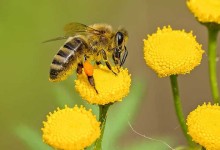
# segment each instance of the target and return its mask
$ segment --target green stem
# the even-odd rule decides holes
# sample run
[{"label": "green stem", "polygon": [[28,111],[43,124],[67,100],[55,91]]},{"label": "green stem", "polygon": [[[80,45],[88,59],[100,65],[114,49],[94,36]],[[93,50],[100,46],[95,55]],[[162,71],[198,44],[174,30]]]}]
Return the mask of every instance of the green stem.
[{"label": "green stem", "polygon": [[188,131],[184,116],[182,108],[181,101],[179,93],[177,78],[177,75],[171,75],[170,78],[172,90],[174,102],[176,113],[179,122],[183,132],[185,136],[190,147],[194,147],[195,146],[194,143],[191,138],[187,133]]},{"label": "green stem", "polygon": [[102,142],[104,133],[106,120],[107,118],[107,112],[111,104],[108,104],[104,105],[99,105],[99,120],[101,123],[100,127],[101,131],[101,134],[98,140],[96,141],[95,146],[95,150],[102,150]]},{"label": "green stem", "polygon": [[211,84],[212,96],[215,103],[219,103],[219,97],[218,86],[217,79],[216,62],[216,55],[217,41],[218,29],[214,28],[211,26],[207,26],[208,30],[208,54],[209,68],[210,84]]}]

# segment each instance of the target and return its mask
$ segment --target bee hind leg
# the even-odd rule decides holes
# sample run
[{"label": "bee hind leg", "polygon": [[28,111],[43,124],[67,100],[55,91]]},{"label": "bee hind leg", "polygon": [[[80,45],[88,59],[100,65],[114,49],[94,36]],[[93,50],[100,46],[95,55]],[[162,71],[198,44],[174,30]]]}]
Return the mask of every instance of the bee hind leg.
[{"label": "bee hind leg", "polygon": [[94,79],[93,75],[93,71],[94,69],[92,65],[89,61],[85,60],[85,62],[83,64],[84,71],[86,75],[91,86],[93,87],[97,94],[98,94],[98,92],[96,88]]},{"label": "bee hind leg", "polygon": [[93,87],[97,94],[98,94],[98,92],[95,86],[94,76],[93,78],[93,76],[89,76],[87,75],[88,80],[91,86]]}]

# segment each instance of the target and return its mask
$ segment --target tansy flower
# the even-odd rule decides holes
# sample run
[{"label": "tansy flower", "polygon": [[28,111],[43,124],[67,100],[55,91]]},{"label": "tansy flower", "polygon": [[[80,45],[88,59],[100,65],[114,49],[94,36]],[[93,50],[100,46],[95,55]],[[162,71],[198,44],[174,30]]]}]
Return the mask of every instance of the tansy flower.
[{"label": "tansy flower", "polygon": [[86,74],[85,74],[83,70],[83,73],[79,75],[77,80],[75,80],[75,87],[76,89],[80,94],[83,99],[88,101],[89,103],[103,105],[110,103],[113,103],[117,101],[121,101],[123,97],[125,97],[129,92],[131,82],[131,78],[129,73],[127,69],[120,68],[118,73],[117,67],[113,67],[113,69],[117,74],[118,75],[113,74],[106,66],[100,65],[100,66],[94,69],[93,77],[94,77],[95,82],[95,86],[98,92],[98,95],[96,92],[93,87],[89,84]]},{"label": "tansy flower", "polygon": [[157,32],[151,35],[148,35],[148,39],[144,41],[144,57],[147,65],[151,68],[157,73],[159,77],[164,77],[172,75],[183,74],[189,73],[192,69],[200,64],[202,58],[202,54],[205,52],[201,49],[201,45],[197,43],[195,36],[192,35],[192,32],[188,33],[186,33],[183,29],[182,31],[178,30],[174,30],[169,26],[167,27],[163,27],[163,29],[158,28]]},{"label": "tansy flower", "polygon": [[215,23],[220,24],[220,0],[188,0],[187,3],[187,5],[190,10],[199,21],[203,23],[207,23],[211,22]]},{"label": "tansy flower", "polygon": [[188,132],[189,135],[191,135],[192,139],[204,147],[208,150],[220,150],[220,106],[216,104],[212,105],[210,103],[208,104],[203,104],[202,106],[198,106],[195,110],[190,113],[187,118]]},{"label": "tansy flower", "polygon": [[58,109],[52,113],[50,113],[47,117],[47,121],[42,123],[45,125],[42,129],[43,133],[43,141],[49,145],[57,149],[68,150],[81,150],[91,145],[100,135],[100,124],[96,119],[96,117],[92,114],[91,110],[87,111],[83,106],[79,107],[75,106],[74,108],[70,108],[66,106],[65,107],[64,109]]}]

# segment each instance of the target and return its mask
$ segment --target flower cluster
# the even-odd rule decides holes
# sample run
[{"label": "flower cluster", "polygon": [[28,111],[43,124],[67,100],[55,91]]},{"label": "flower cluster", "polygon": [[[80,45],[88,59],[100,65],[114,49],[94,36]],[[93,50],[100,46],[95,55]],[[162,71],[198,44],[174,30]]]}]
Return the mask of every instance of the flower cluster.
[{"label": "flower cluster", "polygon": [[183,74],[189,73],[190,71],[200,64],[202,58],[202,54],[205,52],[201,49],[201,45],[196,42],[195,36],[192,35],[192,32],[188,33],[187,33],[183,30],[174,30],[169,26],[167,27],[163,27],[163,29],[158,28],[157,32],[151,35],[148,35],[148,37],[144,42],[144,57],[147,65],[151,68],[157,73],[159,77],[164,77],[172,75]]},{"label": "flower cluster", "polygon": [[[95,116],[92,114],[91,110],[87,110],[83,107],[74,106],[74,108],[70,108],[66,106],[63,110],[59,108],[55,111],[47,116],[47,121],[42,123],[45,125],[42,129],[43,133],[43,141],[49,145],[57,149],[68,150],[81,150],[89,146],[93,143],[100,137],[101,129],[100,122],[97,121]],[[92,65],[88,62],[86,62],[82,71],[82,74],[78,74],[78,78],[75,82],[76,89],[79,93],[83,99],[87,100],[89,103],[94,104],[103,105],[120,101],[128,94],[131,82],[130,74],[129,74],[127,69],[113,67],[113,69],[116,73],[118,71],[117,75],[114,74],[105,66],[100,65],[100,66],[94,69]],[[93,75],[95,82],[95,88],[97,89],[98,93],[95,91],[94,87],[89,84],[88,76]]]},{"label": "flower cluster", "polygon": [[80,150],[91,145],[100,135],[100,122],[97,121],[95,116],[92,114],[91,110],[87,111],[84,107],[80,106],[82,107],[75,106],[74,108],[70,108],[66,106],[64,109],[57,108],[57,110],[52,113],[50,113],[47,117],[47,121],[42,123],[45,125],[42,129],[43,133],[43,138],[44,142],[50,145],[55,148],[59,149],[70,150]]},{"label": "flower cluster", "polygon": [[212,93],[213,99],[216,104],[212,105],[210,103],[199,106],[193,111],[188,115],[187,122],[188,127],[189,131],[188,134],[191,135],[193,140],[198,143],[204,147],[208,150],[220,150],[220,112],[220,106],[218,105],[219,101],[218,87],[216,69],[216,47],[218,32],[220,28],[220,0],[188,0],[187,5],[190,10],[198,20],[198,21],[207,26],[209,38],[208,49],[209,70],[210,82]]},{"label": "flower cluster", "polygon": [[220,1],[218,0],[188,0],[187,3],[187,5],[190,10],[199,21],[203,23],[215,23],[220,24]]},{"label": "flower cluster", "polygon": [[[82,98],[92,104],[96,104],[103,105],[116,102],[117,101],[121,101],[123,97],[125,97],[129,92],[131,82],[131,78],[129,73],[127,69],[120,68],[116,76],[115,74],[114,74],[105,66],[100,65],[99,67],[94,69],[94,73],[93,75],[95,80],[95,84],[96,88],[99,93],[97,94],[93,87],[89,84],[86,74],[83,72],[82,74],[78,75],[78,79],[76,80],[75,81],[75,87],[76,89],[80,94]],[[113,70],[117,71],[117,67],[113,67]]]},{"label": "flower cluster", "polygon": [[193,140],[203,146],[208,150],[220,150],[220,106],[217,104],[212,105],[209,103],[207,104],[203,104],[202,106],[198,106],[195,110],[190,113],[187,118],[188,132],[188,134],[192,136]]}]

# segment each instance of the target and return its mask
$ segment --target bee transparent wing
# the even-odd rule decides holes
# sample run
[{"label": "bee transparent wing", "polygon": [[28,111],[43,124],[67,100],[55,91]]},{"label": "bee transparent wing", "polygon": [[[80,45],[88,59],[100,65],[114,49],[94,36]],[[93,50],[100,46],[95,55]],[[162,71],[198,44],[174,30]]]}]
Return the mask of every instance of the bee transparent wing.
[{"label": "bee transparent wing", "polygon": [[79,23],[71,22],[73,23],[70,23],[66,25],[65,26],[64,28],[65,36],[61,37],[59,37],[52,39],[47,40],[42,43],[44,43],[54,41],[60,40],[67,39],[70,37],[72,37],[78,33],[84,34],[88,33],[95,34],[103,34],[98,30],[94,29],[86,25]]},{"label": "bee transparent wing", "polygon": [[71,22],[73,23],[70,23],[66,25],[65,26],[64,28],[65,36],[72,36],[76,34],[77,33],[89,33],[96,34],[100,34],[100,31],[98,30],[96,30],[86,25],[79,23]]},{"label": "bee transparent wing", "polygon": [[45,43],[59,40],[68,39],[68,36],[62,36],[64,37],[59,37],[52,39],[47,40],[42,42],[43,43]]}]

